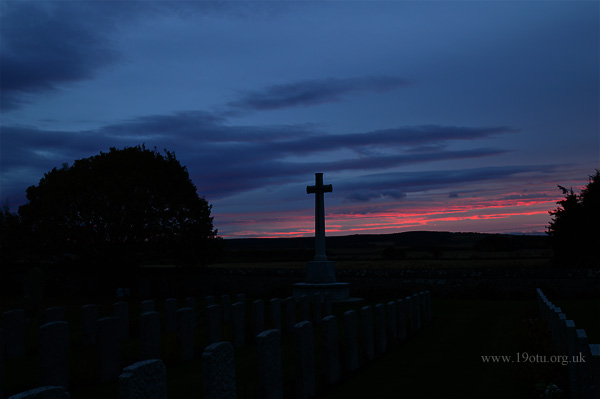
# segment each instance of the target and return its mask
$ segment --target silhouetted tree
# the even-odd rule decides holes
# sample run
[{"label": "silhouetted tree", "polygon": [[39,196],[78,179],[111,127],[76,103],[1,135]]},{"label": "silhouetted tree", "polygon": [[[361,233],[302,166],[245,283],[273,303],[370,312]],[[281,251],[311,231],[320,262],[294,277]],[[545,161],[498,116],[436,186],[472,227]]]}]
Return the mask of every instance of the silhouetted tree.
[{"label": "silhouetted tree", "polygon": [[555,262],[560,265],[575,267],[598,267],[600,240],[600,171],[596,169],[596,174],[589,177],[589,181],[579,195],[575,194],[572,188],[568,190],[562,186],[558,186],[566,198],[556,203],[560,206],[548,213],[554,217],[549,224],[547,233],[550,237],[550,241],[553,249]]},{"label": "silhouetted tree", "polygon": [[165,150],[164,155],[157,151],[138,146],[121,149],[110,148],[110,152],[75,161],[72,166],[64,165],[59,169],[55,168],[45,174],[37,186],[27,188],[28,203],[19,208],[19,214],[30,236],[32,249],[59,262],[69,259],[105,267],[134,266],[145,260],[168,259],[180,264],[193,264],[205,261],[218,232],[214,229],[210,206],[204,198],[199,197],[185,167],[180,164],[173,153]]},{"label": "silhouetted tree", "polygon": [[21,227],[21,221],[19,215],[10,211],[9,207],[5,204],[0,211],[0,258],[3,263],[13,263],[17,261],[20,255],[22,248],[22,243],[21,238],[22,234]]}]

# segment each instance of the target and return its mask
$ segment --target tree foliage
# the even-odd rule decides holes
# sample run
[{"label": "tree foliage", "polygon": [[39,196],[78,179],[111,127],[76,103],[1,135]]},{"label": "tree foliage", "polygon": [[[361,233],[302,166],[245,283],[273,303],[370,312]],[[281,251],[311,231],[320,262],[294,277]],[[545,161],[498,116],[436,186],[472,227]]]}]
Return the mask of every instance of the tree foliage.
[{"label": "tree foliage", "polygon": [[552,247],[554,251],[554,257],[557,264],[576,267],[598,267],[600,240],[600,171],[596,169],[596,174],[589,177],[589,181],[579,194],[574,193],[572,188],[568,190],[562,186],[558,186],[566,198],[557,202],[559,206],[553,211],[549,212],[552,217],[547,232],[550,237]]},{"label": "tree foliage", "polygon": [[168,259],[185,264],[201,262],[214,241],[218,232],[213,227],[211,207],[203,197],[199,197],[185,167],[180,164],[173,153],[165,150],[164,155],[157,151],[138,146],[121,149],[110,148],[110,152],[75,161],[72,166],[64,165],[59,169],[55,168],[45,174],[37,186],[27,188],[28,203],[19,208],[19,214],[26,229],[30,235],[31,245],[41,256],[59,258],[67,256],[89,263],[118,266],[138,264],[145,260]]}]

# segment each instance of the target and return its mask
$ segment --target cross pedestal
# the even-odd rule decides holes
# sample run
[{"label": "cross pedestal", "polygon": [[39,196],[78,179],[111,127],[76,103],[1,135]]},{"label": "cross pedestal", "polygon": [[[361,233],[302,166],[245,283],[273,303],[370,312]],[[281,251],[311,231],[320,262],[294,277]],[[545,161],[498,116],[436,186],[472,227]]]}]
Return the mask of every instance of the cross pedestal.
[{"label": "cross pedestal", "polygon": [[311,296],[315,294],[328,292],[332,300],[337,301],[344,300],[349,298],[349,283],[344,283],[336,282],[335,273],[334,262],[327,260],[325,245],[325,225],[324,202],[324,193],[328,192],[332,192],[332,185],[323,185],[323,173],[315,173],[315,186],[307,186],[307,194],[315,194],[315,253],[314,260],[307,263],[306,273],[306,282],[294,284],[293,289],[293,293],[294,297],[300,297],[304,295]]}]

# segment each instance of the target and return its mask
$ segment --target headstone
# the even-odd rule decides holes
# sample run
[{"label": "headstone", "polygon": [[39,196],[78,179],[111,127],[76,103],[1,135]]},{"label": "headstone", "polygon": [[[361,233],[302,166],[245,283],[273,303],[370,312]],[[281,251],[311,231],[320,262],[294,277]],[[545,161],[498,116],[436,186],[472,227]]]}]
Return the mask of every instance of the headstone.
[{"label": "headstone", "polygon": [[165,300],[165,332],[170,333],[177,331],[177,300],[174,298],[170,298]]},{"label": "headstone", "polygon": [[223,314],[222,315],[222,319],[223,323],[229,323],[230,321],[231,300],[229,295],[222,295],[221,298],[221,306]]},{"label": "headstone", "polygon": [[255,300],[253,303],[253,336],[255,337],[259,334],[264,330],[264,302],[261,300]]},{"label": "headstone", "polygon": [[84,347],[91,346],[95,345],[96,341],[96,324],[98,317],[98,306],[95,304],[90,304],[82,306],[82,336],[81,340]]},{"label": "headstone", "polygon": [[237,348],[242,348],[245,344],[245,304],[241,302],[235,302],[231,307],[232,332],[233,338],[233,345]]},{"label": "headstone", "polygon": [[371,361],[374,357],[374,346],[373,327],[373,323],[372,308],[369,306],[365,306],[361,308],[360,320],[361,318],[362,342],[363,350],[364,350],[367,361]]},{"label": "headstone", "polygon": [[421,312],[420,299],[420,295],[417,294],[412,296],[413,310],[413,324],[414,332],[417,332],[421,330]]},{"label": "headstone", "polygon": [[427,290],[426,293],[425,297],[426,301],[426,320],[428,323],[431,322],[432,318],[431,299],[431,294],[429,290]]},{"label": "headstone", "polygon": [[279,298],[274,298],[270,300],[271,319],[274,330],[275,329],[281,330],[282,328],[281,315],[281,303]]},{"label": "headstone", "polygon": [[589,344],[589,355],[590,383],[588,391],[588,396],[595,399],[600,397],[600,344]]},{"label": "headstone", "polygon": [[228,342],[219,342],[207,346],[202,355],[202,373],[203,399],[236,399],[236,384],[234,354],[233,346]]},{"label": "headstone", "polygon": [[389,345],[396,345],[398,342],[398,332],[397,317],[396,302],[391,301],[387,303],[387,335],[389,338]]},{"label": "headstone", "polygon": [[66,308],[57,306],[58,307],[51,307],[46,309],[44,313],[45,318],[44,316],[45,323],[48,323],[56,321],[65,321],[65,309]]},{"label": "headstone", "polygon": [[154,312],[154,301],[152,300],[146,300],[141,302],[140,310],[140,314],[151,312]]},{"label": "headstone", "polygon": [[404,342],[407,337],[407,327],[406,308],[405,301],[402,299],[396,300],[397,310],[398,338],[400,342]]},{"label": "headstone", "polygon": [[37,388],[18,394],[12,396],[7,399],[70,399],[70,395],[64,387],[52,386],[46,386]]},{"label": "headstone", "polygon": [[194,327],[193,310],[190,308],[182,308],[176,311],[176,330],[180,351],[180,360],[185,361],[194,358]]},{"label": "headstone", "polygon": [[383,304],[377,304],[375,307],[375,351],[379,354],[384,353],[387,349],[386,330],[385,307]]},{"label": "headstone", "polygon": [[295,325],[294,338],[295,367],[296,385],[296,399],[303,399],[314,395],[316,391],[315,366],[313,329],[312,324],[308,321],[304,321]]},{"label": "headstone", "polygon": [[207,337],[207,344],[211,344],[216,343],[221,341],[222,337],[221,314],[221,308],[217,305],[211,305],[206,308],[206,315]]},{"label": "headstone", "polygon": [[316,293],[312,296],[313,302],[313,318],[315,322],[315,324],[319,324],[321,323],[322,315],[322,293]]},{"label": "headstone", "polygon": [[301,321],[310,321],[310,300],[308,296],[304,295],[300,297],[301,315]]},{"label": "headstone", "polygon": [[120,371],[120,343],[119,318],[115,317],[108,317],[97,320],[97,348],[100,380],[104,382],[118,379]]},{"label": "headstone", "polygon": [[414,310],[413,297],[411,296],[407,296],[404,300],[407,331],[407,335],[411,335],[414,334],[415,330],[414,317]]},{"label": "headstone", "polygon": [[245,294],[237,294],[236,297],[235,301],[237,302],[241,302],[241,303],[245,304]]},{"label": "headstone", "polygon": [[562,313],[558,315],[558,319],[559,341],[559,352],[562,356],[567,354],[567,350],[566,345],[567,347],[566,332],[566,324],[565,326],[566,318],[566,314]]},{"label": "headstone", "polygon": [[119,324],[120,338],[123,340],[129,339],[129,310],[128,303],[121,301],[122,302],[117,302],[113,304],[113,315],[119,318]]},{"label": "headstone", "polygon": [[6,358],[13,358],[25,356],[25,312],[21,309],[14,309],[3,313],[2,319],[5,332]]},{"label": "headstone", "polygon": [[137,362],[123,369],[122,373],[119,377],[119,399],[163,399],[167,398],[167,385],[166,368],[163,362],[159,359],[154,359]]},{"label": "headstone", "polygon": [[281,337],[279,330],[266,330],[257,335],[258,369],[259,397],[267,399],[279,399],[283,397],[282,370]]},{"label": "headstone", "polygon": [[44,386],[60,386],[68,388],[69,384],[69,326],[67,322],[61,321],[56,321],[44,324],[39,329],[39,369],[40,383]]},{"label": "headstone", "polygon": [[351,311],[346,311],[343,315],[344,341],[344,348],[345,370],[351,372],[357,370],[359,366],[359,356],[358,333],[357,313],[352,309]]},{"label": "headstone", "polygon": [[197,322],[197,302],[195,297],[186,297],[184,301],[184,307],[193,309],[192,310],[192,315],[194,322],[194,328],[196,328]]},{"label": "headstone", "polygon": [[[577,363],[577,375],[579,391],[582,393],[581,397],[586,399],[591,398],[590,394],[590,384],[591,380],[590,369],[590,364],[587,360],[586,362]],[[590,356],[589,349],[590,349],[586,333],[584,329],[576,329],[576,352],[584,356],[585,359],[589,360]]]},{"label": "headstone", "polygon": [[325,308],[325,312],[324,315],[327,316],[332,315],[332,302],[331,295],[329,292],[325,292],[323,295],[323,299]]},{"label": "headstone", "polygon": [[566,354],[570,361],[568,365],[568,369],[570,386],[570,391],[571,397],[576,398],[580,396],[580,388],[577,383],[577,363],[571,361],[577,357],[577,336],[576,331],[575,324],[573,320],[564,320],[565,328],[566,350]]},{"label": "headstone", "polygon": [[140,356],[141,360],[156,359],[160,359],[161,350],[160,345],[161,340],[160,331],[160,316],[158,312],[146,312],[141,315],[140,322]]},{"label": "headstone", "polygon": [[289,297],[284,301],[285,316],[285,320],[286,320],[285,324],[286,328],[285,329],[286,333],[291,333],[294,329],[296,322],[296,306],[297,306],[295,298]]},{"label": "headstone", "polygon": [[209,296],[205,297],[205,307],[211,306],[216,304],[214,296]]},{"label": "headstone", "polygon": [[323,319],[323,339],[324,361],[323,370],[325,375],[325,379],[328,384],[332,385],[339,381],[341,374],[340,368],[339,347],[339,338],[337,318],[334,316],[328,316]]}]

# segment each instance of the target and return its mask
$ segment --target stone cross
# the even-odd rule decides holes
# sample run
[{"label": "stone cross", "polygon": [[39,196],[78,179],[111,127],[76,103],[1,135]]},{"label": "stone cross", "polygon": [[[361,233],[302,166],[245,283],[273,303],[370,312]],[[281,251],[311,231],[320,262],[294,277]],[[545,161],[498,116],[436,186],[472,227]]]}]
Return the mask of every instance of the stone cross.
[{"label": "stone cross", "polygon": [[307,186],[306,190],[308,194],[315,194],[315,254],[314,261],[323,261],[327,260],[325,249],[325,225],[324,202],[324,193],[328,192],[332,192],[332,184],[324,185],[323,182],[323,173],[315,173],[315,178],[316,184],[313,186]]}]

